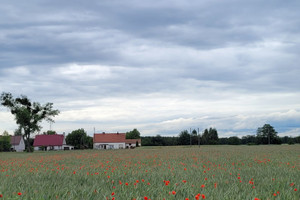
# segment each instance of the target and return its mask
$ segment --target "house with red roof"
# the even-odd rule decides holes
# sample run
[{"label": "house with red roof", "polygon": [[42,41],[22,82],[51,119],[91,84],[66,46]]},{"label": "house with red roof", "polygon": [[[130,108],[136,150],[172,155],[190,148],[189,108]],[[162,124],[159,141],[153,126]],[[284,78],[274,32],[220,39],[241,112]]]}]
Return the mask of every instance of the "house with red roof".
[{"label": "house with red roof", "polygon": [[22,136],[12,136],[10,137],[11,149],[12,151],[21,152],[23,152],[25,149],[25,144],[24,140]]},{"label": "house with red roof", "polygon": [[139,147],[140,145],[141,147],[141,139],[126,139],[126,133],[95,133],[93,139],[93,143],[94,149],[118,149],[131,148],[135,148],[137,143]]},{"label": "house with red roof", "polygon": [[64,134],[55,134],[53,135],[36,135],[35,138],[33,145],[34,146],[34,150],[42,150],[44,147],[45,149],[46,150],[69,150],[74,149],[74,147],[69,145],[66,145],[65,136]]}]

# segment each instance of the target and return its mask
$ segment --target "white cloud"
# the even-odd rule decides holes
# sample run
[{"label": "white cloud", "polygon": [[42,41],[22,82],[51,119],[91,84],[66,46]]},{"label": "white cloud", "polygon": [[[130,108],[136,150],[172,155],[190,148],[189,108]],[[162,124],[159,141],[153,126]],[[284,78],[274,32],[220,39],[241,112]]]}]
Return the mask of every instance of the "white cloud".
[{"label": "white cloud", "polygon": [[89,81],[93,81],[101,79],[106,79],[110,77],[111,76],[111,72],[110,68],[106,66],[94,65],[84,65],[74,64],[70,64],[70,65],[54,69],[52,73],[56,75],[61,75],[63,78],[71,80],[77,80],[81,81],[84,80]]}]

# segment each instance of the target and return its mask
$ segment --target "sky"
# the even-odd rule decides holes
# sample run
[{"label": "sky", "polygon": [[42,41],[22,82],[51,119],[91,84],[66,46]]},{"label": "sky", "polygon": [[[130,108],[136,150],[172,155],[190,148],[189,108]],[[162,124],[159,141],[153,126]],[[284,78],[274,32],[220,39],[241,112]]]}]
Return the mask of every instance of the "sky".
[{"label": "sky", "polygon": [[[54,118],[55,124],[43,123],[41,132],[51,129],[59,133],[68,133],[81,127],[91,136],[95,132],[126,132],[136,128],[140,131],[142,136],[177,136],[182,130],[199,129],[202,133],[205,128],[213,127],[218,130],[219,137],[255,135],[257,128],[270,123],[281,136],[300,136],[300,0],[294,0],[200,0],[164,0],[160,1],[136,0],[74,0],[70,1],[50,0],[1,0],[0,9],[0,92],[10,92],[15,98],[25,94],[31,101],[43,103],[51,102],[61,112]],[[0,133],[7,131],[12,134],[17,127],[13,116],[6,107],[0,106]]]}]

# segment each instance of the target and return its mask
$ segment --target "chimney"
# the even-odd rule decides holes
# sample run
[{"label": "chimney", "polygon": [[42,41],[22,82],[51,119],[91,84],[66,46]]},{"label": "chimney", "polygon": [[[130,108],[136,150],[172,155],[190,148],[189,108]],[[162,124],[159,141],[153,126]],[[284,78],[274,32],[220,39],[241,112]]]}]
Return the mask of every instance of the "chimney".
[{"label": "chimney", "polygon": [[105,132],[102,133],[105,134]]}]

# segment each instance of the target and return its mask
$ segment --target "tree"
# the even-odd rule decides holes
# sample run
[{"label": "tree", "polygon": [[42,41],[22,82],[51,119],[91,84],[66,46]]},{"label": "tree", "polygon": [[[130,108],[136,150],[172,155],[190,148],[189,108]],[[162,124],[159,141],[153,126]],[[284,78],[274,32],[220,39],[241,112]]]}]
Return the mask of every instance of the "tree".
[{"label": "tree", "polygon": [[136,128],[131,131],[126,133],[126,139],[139,139],[140,137],[140,133]]},{"label": "tree", "polygon": [[9,136],[9,133],[5,130],[2,135],[5,136]]},{"label": "tree", "polygon": [[191,136],[192,144],[193,145],[198,145],[198,135],[196,130],[194,129],[192,132]]},{"label": "tree", "polygon": [[22,127],[19,126],[16,130],[15,128],[14,135],[15,136],[22,136],[23,135],[22,132]]},{"label": "tree", "polygon": [[208,132],[208,144],[218,144],[218,134],[216,129],[214,128],[210,128]]},{"label": "tree", "polygon": [[246,135],[248,136],[243,136],[241,140],[241,143],[244,144],[252,145],[257,143],[257,139],[255,135]]},{"label": "tree", "polygon": [[90,137],[87,136],[87,134],[84,129],[77,129],[68,134],[66,138],[66,143],[75,147],[75,149],[85,149],[90,147],[91,145],[91,141]]},{"label": "tree", "polygon": [[209,140],[209,133],[207,129],[205,129],[202,135],[201,144],[208,144]]},{"label": "tree", "polygon": [[52,130],[47,130],[49,131],[42,133],[45,135],[55,135],[56,133],[56,132]]},{"label": "tree", "polygon": [[258,144],[276,144],[280,143],[280,139],[278,138],[277,133],[273,127],[269,124],[265,124],[263,127],[259,127],[257,130],[257,140]]},{"label": "tree", "polygon": [[185,131],[181,131],[181,133],[179,135],[178,141],[179,145],[189,145],[190,143],[190,135],[187,130],[183,130]]},{"label": "tree", "polygon": [[22,135],[26,143],[27,147],[27,152],[31,152],[33,151],[31,147],[29,139],[31,134],[41,130],[40,123],[44,120],[50,122],[54,122],[53,117],[59,114],[59,110],[53,110],[53,103],[46,103],[44,106],[37,102],[31,102],[27,97],[23,95],[17,98],[13,98],[12,94],[3,92],[0,97],[1,105],[6,106],[15,117],[16,123],[20,126],[18,127],[24,131]]},{"label": "tree", "polygon": [[3,135],[5,136],[0,136],[0,152],[3,151],[10,151],[11,148],[10,137],[9,135]]},{"label": "tree", "polygon": [[228,140],[228,144],[231,145],[240,145],[241,144],[241,140],[236,136],[231,136],[233,137],[229,137]]}]

